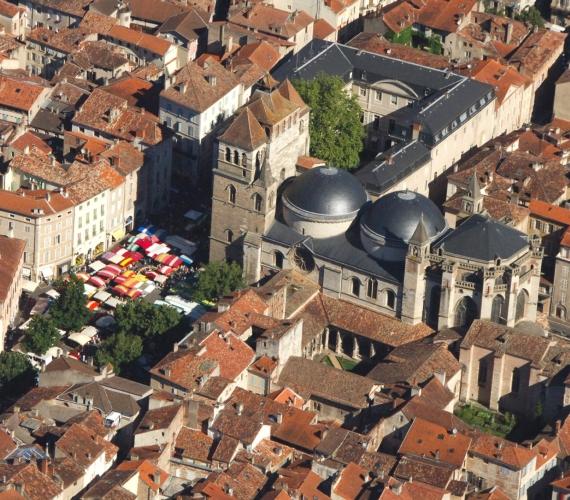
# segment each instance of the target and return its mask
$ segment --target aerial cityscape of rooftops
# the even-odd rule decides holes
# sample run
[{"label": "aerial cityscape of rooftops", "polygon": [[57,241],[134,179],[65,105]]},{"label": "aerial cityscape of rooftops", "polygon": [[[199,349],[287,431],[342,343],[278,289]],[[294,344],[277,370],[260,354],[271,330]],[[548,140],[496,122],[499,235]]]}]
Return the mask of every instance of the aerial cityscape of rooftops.
[{"label": "aerial cityscape of rooftops", "polygon": [[570,0],[293,0],[0,0],[0,500],[159,500],[163,499],[258,500],[570,500]]}]

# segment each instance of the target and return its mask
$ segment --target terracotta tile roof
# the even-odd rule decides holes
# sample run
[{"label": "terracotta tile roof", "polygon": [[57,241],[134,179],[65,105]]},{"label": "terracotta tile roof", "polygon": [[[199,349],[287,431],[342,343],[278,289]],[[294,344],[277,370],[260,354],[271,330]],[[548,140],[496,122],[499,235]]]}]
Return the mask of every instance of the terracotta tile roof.
[{"label": "terracotta tile roof", "polygon": [[[195,487],[193,491],[200,493],[206,485],[211,484],[218,486],[223,492],[232,491],[231,497],[246,500],[254,500],[260,492],[267,481],[267,477],[260,471],[252,465],[245,463],[234,463],[224,472],[215,472],[210,474],[204,483],[200,483]],[[217,494],[211,498],[221,499],[226,498]]]},{"label": "terracotta tile roof", "polygon": [[60,394],[66,390],[69,386],[54,386],[50,387],[34,387],[16,401],[9,409],[10,412],[15,412],[17,406],[18,411],[25,412],[32,410],[43,401],[54,399]]},{"label": "terracotta tile roof", "polygon": [[8,297],[8,291],[12,288],[14,281],[20,279],[18,274],[26,245],[26,241],[15,238],[9,238],[1,235],[0,240],[0,256],[2,263],[0,267],[0,303],[4,303]]},{"label": "terracotta tile roof", "polygon": [[[231,397],[226,403],[224,408],[213,423],[212,428],[221,433],[237,439],[243,443],[251,444],[263,425],[271,425],[271,437],[292,446],[301,446],[305,449],[313,449],[321,439],[317,435],[322,428],[313,425],[316,419],[316,414],[283,404],[236,387]],[[281,423],[277,422],[281,413]]]},{"label": "terracotta tile roof", "polygon": [[394,478],[389,478],[387,484],[379,498],[379,500],[416,500],[421,498],[423,500],[442,500],[449,497],[449,492],[439,488],[419,482],[420,481],[404,482],[400,481]]},{"label": "terracotta tile roof", "polygon": [[387,316],[345,301],[321,295],[320,299],[324,306],[330,325],[368,338],[392,347],[399,346],[422,339],[432,334],[433,330],[423,323],[413,326],[405,324],[395,318]]},{"label": "terracotta tile roof", "polygon": [[428,421],[417,417],[413,422],[405,437],[398,451],[400,455],[423,456],[428,457],[461,468],[463,464],[471,443],[472,439],[458,432],[449,432],[446,428]]},{"label": "terracotta tile roof", "polygon": [[224,381],[233,381],[244,371],[255,358],[255,353],[249,346],[232,333],[222,334],[215,330],[200,342],[199,346],[189,349],[182,349],[178,352],[170,353],[151,369],[151,373],[175,383],[190,390],[198,388],[205,380],[199,378],[205,375],[217,376]]},{"label": "terracotta tile roof", "polygon": [[469,329],[461,344],[461,349],[468,349],[474,346],[480,347],[486,349],[495,353],[495,356],[506,354],[530,361],[534,367],[540,367],[544,365],[548,351],[551,346],[551,340],[547,338],[528,335],[514,329],[493,322],[480,320],[475,320]]},{"label": "terracotta tile roof", "polygon": [[333,368],[313,360],[295,357],[290,357],[283,368],[279,377],[278,384],[282,386],[289,386],[303,393],[319,398],[324,398],[330,401],[355,408],[368,408],[369,398],[377,385],[374,380],[351,373]]},{"label": "terracotta tile roof", "polygon": [[526,39],[509,59],[509,63],[513,65],[524,75],[534,79],[543,70],[545,65],[551,66],[551,60],[554,55],[563,51],[564,44],[567,34],[552,31],[540,28],[537,32],[533,33]]},{"label": "terracotta tile roof", "polygon": [[124,43],[129,43],[145,50],[159,56],[164,57],[172,45],[170,42],[164,39],[129,28],[117,25],[113,25],[107,32],[105,36],[108,38],[114,39]]},{"label": "terracotta tile roof", "polygon": [[442,407],[437,406],[427,398],[419,396],[415,396],[400,409],[409,421],[416,418],[420,418],[438,425],[444,428],[450,433],[454,428],[463,434],[471,436],[474,435],[473,430],[461,420],[453,414],[443,410]]},{"label": "terracotta tile roof", "polygon": [[248,367],[255,357],[255,352],[247,344],[231,333],[222,335],[218,332],[214,331],[207,336],[200,344],[205,350],[201,356],[216,361],[220,368],[220,376],[230,380],[234,380]]},{"label": "terracotta tile roof", "polygon": [[132,18],[148,21],[158,24],[165,22],[169,18],[173,16],[178,15],[188,10],[188,6],[180,3],[167,0],[128,0]]},{"label": "terracotta tile roof", "polygon": [[175,33],[188,41],[198,39],[201,33],[207,31],[209,27],[210,14],[202,10],[200,7],[195,6],[189,9],[191,10],[186,10],[180,14],[169,17],[159,28],[158,33]]},{"label": "terracotta tile roof", "polygon": [[[253,313],[263,314],[267,311],[268,307],[267,303],[252,289],[248,289],[235,293],[230,300],[231,302],[229,308],[222,312],[208,313],[201,318],[201,322],[208,323],[213,323],[223,331],[232,331],[240,335],[250,327],[252,323],[249,316]],[[221,302],[228,302],[225,299]]]},{"label": "terracotta tile roof", "polygon": [[87,30],[80,28],[63,28],[57,31],[43,27],[41,28],[36,28],[30,31],[27,36],[27,40],[42,46],[46,46],[64,54],[70,54],[79,48],[81,44],[90,34]]},{"label": "terracotta tile roof", "polygon": [[111,94],[126,100],[129,106],[137,106],[155,114],[158,114],[158,91],[156,87],[152,82],[131,74],[128,74],[113,81],[101,89]]},{"label": "terracotta tile roof", "polygon": [[18,447],[17,445],[8,432],[3,429],[0,429],[0,460],[2,460]]},{"label": "terracotta tile roof", "polygon": [[169,353],[150,370],[151,375],[168,381],[184,388],[188,391],[192,391],[199,387],[203,377],[208,376],[215,375],[218,370],[218,366],[216,362],[207,358],[202,358],[198,356],[195,350],[188,350],[182,349],[177,352]]},{"label": "terracotta tile roof", "polygon": [[19,464],[0,464],[0,477],[5,478],[4,484],[20,485],[24,485],[25,498],[29,500],[44,500],[47,498],[54,498],[61,494],[61,487],[51,478],[40,472],[35,463],[21,463]]},{"label": "terracotta tile roof", "polygon": [[232,58],[232,64],[240,64],[240,62],[248,61],[255,64],[260,67],[263,71],[268,72],[276,65],[280,58],[279,51],[271,44],[265,41],[258,41],[260,42],[250,43],[242,46]]},{"label": "terracotta tile roof", "polygon": [[278,365],[277,361],[267,356],[263,355],[250,365],[249,370],[250,372],[255,373],[263,377],[268,378],[272,375],[274,370],[276,369]]},{"label": "terracotta tile roof", "polygon": [[128,64],[128,59],[117,49],[113,46],[103,41],[86,41],[71,55],[71,61],[85,70],[89,70],[93,68],[100,68],[111,71],[119,68]]},{"label": "terracotta tile roof", "polygon": [[351,500],[359,497],[364,488],[366,483],[370,480],[368,473],[364,468],[352,462],[351,462],[342,470],[336,483],[333,488],[334,494],[344,499]]},{"label": "terracotta tile roof", "polygon": [[230,91],[238,86],[239,82],[236,76],[217,62],[210,61],[205,63],[204,67],[192,62],[181,69],[176,75],[174,83],[168,88],[161,92],[161,98],[165,98],[169,100],[187,107],[197,112],[202,112],[206,110],[221,99],[225,97]]},{"label": "terracotta tile roof", "polygon": [[186,459],[189,459],[205,463],[209,463],[214,441],[211,437],[198,430],[191,429],[183,426],[177,436],[174,446],[174,453]]},{"label": "terracotta tile roof", "polygon": [[169,474],[148,460],[139,460],[135,461],[123,461],[117,466],[116,470],[123,471],[137,471],[139,475],[139,479],[147,485],[150,489],[156,493],[169,477]]},{"label": "terracotta tile roof", "polygon": [[334,27],[324,19],[317,19],[314,23],[313,30],[313,34],[314,38],[324,40],[329,38],[332,34],[336,32],[336,28]]},{"label": "terracotta tile roof", "polygon": [[166,430],[171,426],[173,422],[183,410],[182,406],[178,404],[151,409],[146,412],[135,431],[135,434],[139,434],[155,430]]},{"label": "terracotta tile roof", "polygon": [[252,151],[269,141],[263,128],[259,123],[248,107],[242,110],[225,131],[219,138],[220,142],[226,143],[244,149],[248,151]]},{"label": "terracotta tile roof", "polygon": [[88,97],[74,117],[74,124],[95,129],[111,136],[129,141],[133,141],[138,138],[145,144],[154,145],[160,143],[163,137],[158,117],[148,112],[128,105],[127,100],[98,88]]},{"label": "terracotta tile roof", "polygon": [[44,371],[46,373],[62,371],[75,371],[95,378],[100,374],[92,366],[88,364],[71,357],[61,356],[60,357],[53,359],[50,363],[45,366]]},{"label": "terracotta tile roof", "polygon": [[47,144],[42,139],[32,132],[26,131],[15,139],[9,144],[11,148],[24,152],[27,147],[30,148],[34,147],[43,154],[48,155],[52,153],[52,148]]},{"label": "terracotta tile roof", "polygon": [[318,158],[307,156],[299,156],[296,163],[296,167],[307,170],[314,168],[318,166],[324,166],[326,163],[322,160]]},{"label": "terracotta tile roof", "polygon": [[411,26],[415,22],[417,21],[418,15],[418,10],[412,4],[405,0],[399,0],[388,5],[381,11],[383,23],[394,33],[398,33]]},{"label": "terracotta tile roof", "polygon": [[371,437],[341,428],[333,428],[325,432],[322,440],[316,448],[315,451],[317,455],[331,459],[344,465],[351,463],[360,463],[361,458],[370,446]]},{"label": "terracotta tile roof", "polygon": [[294,455],[294,449],[284,445],[281,443],[267,439],[263,439],[258,443],[252,451],[241,450],[237,455],[235,461],[249,463],[265,471],[274,471],[292,459]]},{"label": "terracotta tile roof", "polygon": [[248,107],[253,113],[257,120],[263,125],[267,125],[272,126],[277,124],[294,113],[296,110],[307,108],[304,104],[302,106],[286,97],[278,90],[270,93],[258,92],[254,94]]},{"label": "terracotta tile roof", "polygon": [[13,4],[5,0],[0,0],[0,15],[6,17],[13,17],[20,13],[26,12],[24,8]]},{"label": "terracotta tile roof", "polygon": [[514,68],[504,65],[497,61],[492,59],[477,62],[471,72],[471,77],[479,81],[494,86],[497,97],[497,106],[501,105],[512,87],[526,87],[531,84],[531,81],[517,72]]},{"label": "terracotta tile roof", "polygon": [[531,200],[529,204],[530,214],[535,217],[555,222],[566,226],[570,226],[570,210],[559,206],[554,205],[538,200]]},{"label": "terracotta tile roof", "polygon": [[469,453],[485,459],[485,458],[500,462],[510,468],[515,470],[519,470],[525,467],[535,456],[535,452],[527,448],[511,442],[505,439],[487,434],[480,434],[473,442]]},{"label": "terracotta tile roof", "polygon": [[290,388],[287,387],[268,395],[268,397],[272,398],[274,401],[301,409],[303,408],[305,401],[302,397]]},{"label": "terracotta tile roof", "polygon": [[366,51],[426,66],[438,69],[446,69],[450,67],[449,60],[445,57],[429,53],[423,50],[417,49],[404,45],[390,42],[378,33],[360,33],[347,43],[348,45]]},{"label": "terracotta tile roof", "polygon": [[32,107],[37,101],[45,90],[45,87],[35,82],[28,80],[14,78],[4,75],[0,75],[0,106],[6,107],[21,111],[29,112]]},{"label": "terracotta tile roof", "polygon": [[445,489],[453,478],[455,474],[456,468],[449,464],[429,458],[412,456],[404,456],[400,458],[397,466],[394,471],[394,477],[403,480],[409,480],[418,481],[440,488]]},{"label": "terracotta tile roof", "polygon": [[112,165],[114,169],[118,171],[121,175],[125,176],[142,168],[144,161],[144,153],[137,148],[132,143],[125,141],[116,141],[110,148],[103,152],[102,152],[100,156],[107,159]]},{"label": "terracotta tile roof", "polygon": [[450,33],[455,32],[462,19],[468,16],[475,7],[478,1],[474,0],[432,0],[425,3],[423,7],[420,9],[417,22],[433,29]]},{"label": "terracotta tile roof", "polygon": [[123,500],[135,500],[137,496],[124,488],[123,486],[134,474],[130,471],[123,471],[114,469],[106,472],[103,476],[96,480],[88,490],[82,496],[83,498],[88,499]]},{"label": "terracotta tile roof", "polygon": [[413,384],[420,384],[428,380],[438,371],[443,371],[448,379],[453,376],[461,370],[461,366],[454,356],[450,353],[446,346],[441,344],[411,343],[403,346],[397,347],[369,372],[367,376],[383,383],[407,382]]},{"label": "terracotta tile roof", "polygon": [[118,19],[102,14],[93,10],[88,10],[86,14],[83,17],[80,23],[80,27],[93,33],[106,34],[111,28],[111,27],[118,23]]},{"label": "terracotta tile roof", "polygon": [[281,38],[290,39],[313,23],[314,19],[304,11],[287,12],[268,5],[259,3],[247,8],[229,17],[229,22],[236,25],[251,29],[255,29],[261,32],[270,34]]},{"label": "terracotta tile roof", "polygon": [[294,463],[286,468],[279,469],[274,488],[285,489],[294,495],[294,497],[309,498],[313,500],[325,500],[330,498],[319,489],[322,479],[316,473],[311,470],[310,464],[304,463]]},{"label": "terracotta tile roof", "polygon": [[82,467],[86,468],[90,466],[97,460],[100,455],[104,453],[107,461],[117,454],[118,448],[95,433],[90,429],[80,424],[72,424],[65,432],[56,443],[56,447],[59,451],[64,453]]},{"label": "terracotta tile roof", "polygon": [[0,190],[0,211],[15,213],[23,215],[30,218],[39,218],[70,210],[74,205],[73,201],[59,193],[50,193],[50,199],[48,200],[46,191],[27,191],[13,192]]}]

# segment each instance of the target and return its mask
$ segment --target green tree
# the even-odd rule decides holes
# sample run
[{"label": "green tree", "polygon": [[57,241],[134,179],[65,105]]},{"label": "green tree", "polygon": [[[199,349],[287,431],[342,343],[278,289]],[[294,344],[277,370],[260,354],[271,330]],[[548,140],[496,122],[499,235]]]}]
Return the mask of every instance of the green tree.
[{"label": "green tree", "polygon": [[23,345],[28,352],[32,352],[38,355],[42,355],[46,353],[48,349],[57,344],[60,338],[60,335],[52,319],[39,315],[35,315],[31,320],[23,341]]},{"label": "green tree", "polygon": [[95,361],[99,367],[108,363],[112,364],[115,372],[118,373],[129,363],[135,360],[142,354],[143,346],[142,338],[134,335],[130,335],[124,332],[118,332],[111,336],[104,341],[96,352]]},{"label": "green tree", "polygon": [[515,19],[529,24],[533,26],[536,26],[540,28],[544,27],[545,22],[541,15],[540,11],[534,6],[531,6],[515,16]]},{"label": "green tree", "polygon": [[432,35],[429,39],[429,50],[432,54],[441,55],[443,52],[443,47],[439,35]]},{"label": "green tree", "polygon": [[412,27],[410,26],[403,30],[398,33],[396,33],[389,31],[384,35],[386,39],[394,43],[411,46],[412,44],[413,34]]},{"label": "green tree", "polygon": [[292,82],[305,102],[311,109],[309,132],[311,139],[311,155],[318,157],[332,166],[347,169],[354,169],[359,164],[359,156],[363,148],[364,130],[360,120],[361,111],[355,96],[347,93],[344,88],[344,82],[338,77],[321,74],[312,80],[297,80]]},{"label": "green tree", "polygon": [[199,301],[206,300],[211,301],[228,294],[238,289],[243,288],[244,284],[241,267],[235,262],[229,263],[222,261],[210,262],[201,273],[200,273],[194,289],[194,299]]},{"label": "green tree", "polygon": [[172,307],[164,306],[157,306],[145,301],[139,300],[128,302],[118,307],[115,312],[115,317],[118,331],[131,335],[147,338],[162,334],[178,324],[181,318],[180,313]]},{"label": "green tree", "polygon": [[56,284],[56,288],[60,295],[56,300],[50,309],[50,315],[57,327],[67,331],[79,331],[88,321],[91,315],[87,307],[87,298],[84,293],[84,285],[82,281],[74,275],[71,275],[69,280],[65,281],[61,281]]},{"label": "green tree", "polygon": [[4,395],[16,395],[25,392],[33,383],[36,372],[26,355],[18,352],[0,352],[0,392]]}]

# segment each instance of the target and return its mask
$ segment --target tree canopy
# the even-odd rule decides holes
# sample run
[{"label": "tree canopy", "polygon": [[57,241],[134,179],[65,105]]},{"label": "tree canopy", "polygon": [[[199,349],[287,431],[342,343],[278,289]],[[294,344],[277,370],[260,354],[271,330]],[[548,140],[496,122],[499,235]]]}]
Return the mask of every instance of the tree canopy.
[{"label": "tree canopy", "polygon": [[26,350],[34,353],[38,355],[42,355],[46,353],[48,349],[57,344],[60,338],[60,335],[52,319],[39,315],[34,315],[31,320],[25,335],[23,343]]},{"label": "tree canopy", "polygon": [[527,9],[523,10],[521,13],[516,15],[515,18],[520,21],[536,26],[540,28],[544,27],[545,22],[539,10],[534,6],[532,6]]},{"label": "tree canopy", "polygon": [[5,395],[14,395],[22,393],[28,389],[33,383],[36,372],[26,355],[18,352],[0,352],[0,392]]},{"label": "tree canopy", "polygon": [[124,332],[119,331],[105,340],[96,352],[95,361],[99,367],[108,363],[112,363],[115,373],[120,373],[125,366],[136,359],[142,354],[143,348],[143,342],[141,337],[135,335],[131,335]]},{"label": "tree canopy", "polygon": [[244,284],[241,267],[236,262],[228,263],[222,260],[218,262],[210,262],[200,274],[196,283],[194,290],[194,298],[199,301],[204,300],[212,301],[221,296],[226,295],[238,289],[243,288]]},{"label": "tree canopy", "polygon": [[344,89],[344,82],[338,77],[321,74],[312,80],[295,80],[293,84],[307,105],[311,108],[310,125],[310,133],[311,141],[310,154],[326,162],[331,166],[347,169],[355,168],[359,162],[359,156],[363,148],[364,129],[361,123],[361,110],[355,96],[347,93]]},{"label": "tree canopy", "polygon": [[91,315],[87,307],[87,298],[84,293],[84,285],[82,281],[74,275],[71,275],[70,279],[66,281],[61,281],[56,284],[56,288],[60,295],[55,301],[50,309],[50,315],[57,327],[67,331],[79,331],[88,321]]},{"label": "tree canopy", "polygon": [[137,300],[128,302],[117,307],[114,317],[117,323],[117,330],[126,334],[134,335],[145,338],[150,338],[162,334],[179,323],[181,316],[179,312],[173,308],[166,306],[157,306],[141,300]]}]

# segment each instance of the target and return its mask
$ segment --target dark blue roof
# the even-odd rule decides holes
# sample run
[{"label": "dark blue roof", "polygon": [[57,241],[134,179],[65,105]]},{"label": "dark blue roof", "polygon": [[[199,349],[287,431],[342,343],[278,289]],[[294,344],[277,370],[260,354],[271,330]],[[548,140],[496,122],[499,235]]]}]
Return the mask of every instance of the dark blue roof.
[{"label": "dark blue roof", "polygon": [[513,256],[528,245],[527,235],[513,228],[484,215],[476,214],[467,219],[456,229],[450,232],[435,245],[435,249],[442,248],[444,252],[481,261],[490,262],[497,258],[506,259]]},{"label": "dark blue roof", "polygon": [[295,178],[287,187],[283,195],[285,200],[302,211],[331,217],[355,214],[367,200],[367,195],[361,184],[355,176],[345,170],[329,167],[316,167]]},{"label": "dark blue roof", "polygon": [[282,244],[291,247],[303,245],[313,254],[323,259],[343,266],[361,271],[390,283],[399,284],[403,281],[404,263],[381,263],[371,257],[361,246],[357,222],[347,232],[331,238],[317,239],[301,235],[276,219],[263,238],[267,240]]}]

